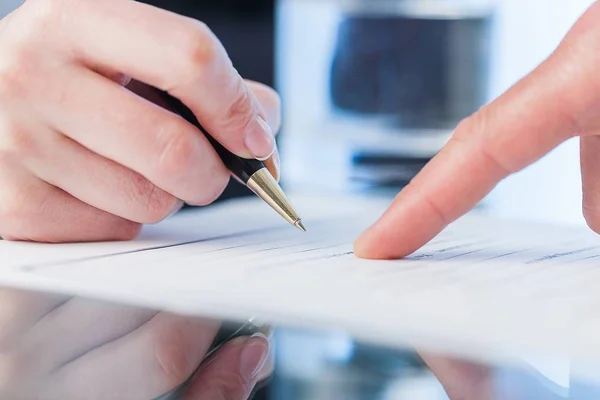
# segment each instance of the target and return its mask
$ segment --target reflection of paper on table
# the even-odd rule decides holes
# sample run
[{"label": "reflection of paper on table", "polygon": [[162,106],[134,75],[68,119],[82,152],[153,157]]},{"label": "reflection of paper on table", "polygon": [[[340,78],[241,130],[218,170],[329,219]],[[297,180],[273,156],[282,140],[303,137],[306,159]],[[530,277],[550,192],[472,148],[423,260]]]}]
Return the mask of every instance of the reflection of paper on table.
[{"label": "reflection of paper on table", "polygon": [[141,238],[129,243],[49,245],[0,242],[0,282],[32,288],[60,291],[187,313],[244,319],[251,315],[273,322],[311,328],[342,329],[361,339],[393,345],[413,344],[438,346],[474,355],[492,352],[499,357],[511,357],[523,349],[529,354],[549,350],[600,359],[600,329],[582,335],[579,326],[598,326],[600,240],[588,230],[567,229],[502,222],[475,216],[464,217],[407,260],[376,262],[356,259],[352,253],[352,241],[381,214],[387,204],[375,200],[298,197],[293,199],[304,219],[309,232],[302,233],[287,225],[264,204],[255,199],[243,200],[180,215],[159,225],[146,228]]}]

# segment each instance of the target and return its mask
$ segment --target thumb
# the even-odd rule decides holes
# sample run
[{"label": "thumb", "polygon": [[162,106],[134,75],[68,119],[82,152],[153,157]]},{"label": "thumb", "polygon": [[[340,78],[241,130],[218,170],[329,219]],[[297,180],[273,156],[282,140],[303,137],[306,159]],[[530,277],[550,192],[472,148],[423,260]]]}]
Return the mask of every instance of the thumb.
[{"label": "thumb", "polygon": [[263,371],[268,365],[270,350],[270,341],[262,334],[258,333],[250,337],[237,338],[223,346],[207,364],[204,368],[197,373],[190,387],[185,394],[184,399],[189,400],[245,400],[249,398],[255,385],[264,377]]}]

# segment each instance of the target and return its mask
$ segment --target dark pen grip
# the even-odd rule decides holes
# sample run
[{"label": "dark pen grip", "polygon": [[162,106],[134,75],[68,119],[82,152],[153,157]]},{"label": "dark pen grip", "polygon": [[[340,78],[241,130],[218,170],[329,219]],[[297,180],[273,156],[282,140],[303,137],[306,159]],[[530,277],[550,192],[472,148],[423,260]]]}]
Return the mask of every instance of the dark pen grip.
[{"label": "dark pen grip", "polygon": [[178,99],[163,91],[158,90],[160,96],[172,110],[201,131],[213,147],[224,164],[232,174],[233,174],[245,184],[246,184],[252,175],[256,172],[265,167],[263,163],[255,159],[244,159],[232,153],[228,150],[219,142],[213,138],[199,122],[193,112]]}]

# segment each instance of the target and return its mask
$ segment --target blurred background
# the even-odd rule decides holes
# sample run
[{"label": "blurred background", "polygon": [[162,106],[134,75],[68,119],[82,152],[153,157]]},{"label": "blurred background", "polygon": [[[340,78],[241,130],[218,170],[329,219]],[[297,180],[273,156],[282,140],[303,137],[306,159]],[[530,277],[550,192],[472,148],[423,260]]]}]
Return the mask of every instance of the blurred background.
[{"label": "blurred background", "polygon": [[[589,0],[470,0],[278,0],[276,4],[275,34],[276,50],[275,84],[283,99],[284,125],[281,138],[283,182],[292,189],[395,195],[444,144],[459,121],[502,93],[546,58],[577,19],[593,1]],[[282,330],[279,334],[279,368],[272,388],[275,399],[446,399],[445,394],[414,354],[392,352],[358,344],[342,336],[321,337]],[[488,212],[500,217],[564,224],[582,225],[578,140],[571,140],[532,166],[502,182],[480,206]],[[536,379],[523,379],[520,396],[503,396],[500,387],[496,398],[564,398],[560,396],[534,394],[528,390]],[[544,360],[537,365],[540,370],[561,370],[560,362]],[[303,386],[304,393],[291,383],[301,381],[314,383]]]},{"label": "blurred background", "polygon": [[[445,142],[458,121],[500,94],[539,64],[554,49],[577,18],[593,2],[589,0],[499,0],[495,1],[429,0],[279,0],[277,4],[276,47],[276,84],[284,99],[285,124],[281,142],[283,149],[283,172],[286,182],[297,187],[351,190],[398,191]],[[537,164],[503,182],[485,202],[499,216],[581,224],[578,143],[574,139]],[[319,161],[309,163],[304,162],[308,154]]]},{"label": "blurred background", "polygon": [[[280,141],[284,187],[293,190],[373,193],[393,197],[447,141],[457,123],[515,83],[548,56],[592,0],[230,0],[208,1],[180,0],[147,0],[152,4],[204,20],[224,43],[241,75],[275,86],[282,96],[284,121]],[[393,351],[363,345],[342,334],[325,334],[284,329],[277,331],[277,368],[273,380],[257,396],[261,399],[313,400],[326,399],[445,399],[442,389],[413,352]],[[577,140],[570,141],[528,169],[503,181],[482,205],[497,216],[583,225],[580,208],[581,195]],[[222,199],[249,193],[233,182]],[[20,1],[1,0],[0,15],[16,7]]]}]

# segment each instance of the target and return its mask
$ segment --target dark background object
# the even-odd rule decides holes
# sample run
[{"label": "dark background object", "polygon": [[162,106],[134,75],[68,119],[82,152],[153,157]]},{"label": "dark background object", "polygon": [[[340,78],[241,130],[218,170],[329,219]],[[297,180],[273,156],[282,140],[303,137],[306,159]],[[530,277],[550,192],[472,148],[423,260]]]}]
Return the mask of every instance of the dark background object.
[{"label": "dark background object", "polygon": [[413,129],[450,129],[459,121],[478,109],[485,101],[487,93],[489,40],[491,21],[491,15],[467,15],[454,18],[413,16],[400,13],[376,13],[366,9],[365,13],[356,12],[345,15],[339,24],[330,80],[330,94],[333,105],[339,110],[360,114],[390,116],[397,122],[398,128]]},{"label": "dark background object", "polygon": [[[207,24],[224,45],[236,68],[244,78],[261,82],[274,87],[275,41],[275,0],[142,0],[141,2],[149,4],[200,20]],[[236,197],[253,195],[249,189],[232,179],[227,188],[219,200],[223,200]]]},{"label": "dark background object", "polygon": [[[337,28],[336,42],[331,63],[330,97],[334,112],[372,118],[387,129],[390,135],[404,135],[412,137],[415,142],[431,134],[448,135],[461,120],[474,112],[487,101],[489,80],[489,53],[494,17],[493,8],[454,4],[450,1],[433,4],[417,12],[418,0],[395,0],[396,7],[389,7],[390,1],[365,0],[343,14]],[[425,157],[413,154],[407,149],[390,150],[387,141],[390,137],[380,136],[378,148],[361,148],[358,144],[350,161],[349,181],[353,188],[364,191],[402,190],[439,149],[434,147]],[[365,129],[366,136],[376,134]]]},{"label": "dark background object", "polygon": [[407,186],[420,170],[424,168],[431,158],[398,154],[394,155],[375,152],[356,150],[352,156],[351,163],[350,180],[354,186],[362,190],[367,190],[393,188],[397,191]]}]

